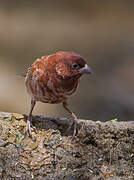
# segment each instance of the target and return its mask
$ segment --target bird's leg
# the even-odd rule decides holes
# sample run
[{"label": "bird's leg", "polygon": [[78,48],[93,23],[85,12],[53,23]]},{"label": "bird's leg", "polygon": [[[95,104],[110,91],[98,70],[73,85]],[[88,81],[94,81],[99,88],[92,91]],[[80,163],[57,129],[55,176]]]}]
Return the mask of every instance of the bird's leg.
[{"label": "bird's leg", "polygon": [[71,114],[73,119],[73,123],[71,123],[68,130],[70,130],[73,124],[74,124],[74,129],[72,139],[75,137],[77,129],[77,120],[78,120],[76,116],[68,107],[68,105],[66,101],[64,102],[63,103],[63,107]]},{"label": "bird's leg", "polygon": [[32,112],[36,103],[36,101],[35,100],[31,100],[31,107],[30,112],[28,116],[26,127],[26,134],[27,132],[29,136],[32,136],[31,130],[32,120]]}]

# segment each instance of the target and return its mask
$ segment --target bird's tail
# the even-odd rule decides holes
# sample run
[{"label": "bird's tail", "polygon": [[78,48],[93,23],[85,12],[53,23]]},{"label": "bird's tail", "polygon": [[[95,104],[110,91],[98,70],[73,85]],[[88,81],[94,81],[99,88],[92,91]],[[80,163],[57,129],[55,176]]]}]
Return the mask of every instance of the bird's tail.
[{"label": "bird's tail", "polygon": [[18,75],[16,76],[22,77],[26,77],[26,74],[24,73],[19,73],[15,75]]}]

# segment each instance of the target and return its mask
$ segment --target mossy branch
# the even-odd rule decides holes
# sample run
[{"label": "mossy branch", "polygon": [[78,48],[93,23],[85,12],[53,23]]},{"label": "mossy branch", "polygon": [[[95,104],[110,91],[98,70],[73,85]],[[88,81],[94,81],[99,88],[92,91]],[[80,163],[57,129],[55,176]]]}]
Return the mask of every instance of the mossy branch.
[{"label": "mossy branch", "polygon": [[134,172],[133,166],[134,156],[134,122],[116,122],[116,120],[105,122],[96,122],[89,120],[79,120],[78,125],[78,132],[76,137],[72,141],[71,136],[72,130],[67,132],[69,121],[65,118],[37,116],[33,116],[33,122],[37,129],[37,134],[32,130],[32,138],[25,136],[25,128],[27,115],[23,115],[14,113],[8,113],[0,112],[0,174],[0,178],[7,179],[16,178],[25,179],[71,179],[90,179],[97,178],[95,179],[116,178],[134,178]]}]

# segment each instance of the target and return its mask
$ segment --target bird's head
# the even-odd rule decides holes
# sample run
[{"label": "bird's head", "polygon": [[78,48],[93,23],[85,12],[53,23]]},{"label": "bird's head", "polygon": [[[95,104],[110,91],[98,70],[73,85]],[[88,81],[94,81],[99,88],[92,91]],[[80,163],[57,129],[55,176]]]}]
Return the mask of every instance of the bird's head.
[{"label": "bird's head", "polygon": [[73,52],[69,52],[61,51],[62,52],[57,52],[56,54],[58,58],[57,57],[56,69],[56,73],[64,78],[75,77],[79,77],[84,74],[90,74],[92,73],[91,69],[87,64],[85,60],[78,54]]}]

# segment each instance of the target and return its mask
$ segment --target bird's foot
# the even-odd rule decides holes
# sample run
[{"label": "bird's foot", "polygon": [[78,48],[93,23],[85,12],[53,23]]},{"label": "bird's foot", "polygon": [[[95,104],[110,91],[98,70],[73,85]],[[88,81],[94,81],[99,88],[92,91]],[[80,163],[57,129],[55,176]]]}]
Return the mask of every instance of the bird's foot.
[{"label": "bird's foot", "polygon": [[33,126],[33,125],[29,119],[27,120],[26,129],[26,134],[30,137],[32,137],[32,133],[31,129],[32,127],[37,134],[37,130],[35,126]]},{"label": "bird's foot", "polygon": [[31,127],[30,122],[31,121],[27,120],[26,129],[26,133],[25,131],[26,135],[27,135],[31,137],[32,137]]},{"label": "bird's foot", "polygon": [[72,115],[73,119],[72,117],[68,128],[67,131],[68,133],[70,131],[73,126],[73,133],[72,138],[73,140],[77,132],[77,121],[78,121],[77,117],[73,114]]}]

